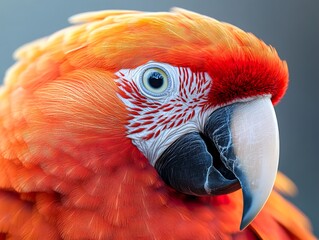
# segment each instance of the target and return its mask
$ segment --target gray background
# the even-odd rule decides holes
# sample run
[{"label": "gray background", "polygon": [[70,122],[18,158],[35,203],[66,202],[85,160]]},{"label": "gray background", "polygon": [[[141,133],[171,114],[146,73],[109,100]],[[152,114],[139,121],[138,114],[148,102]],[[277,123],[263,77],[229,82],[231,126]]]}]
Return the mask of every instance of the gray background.
[{"label": "gray background", "polygon": [[262,1],[246,0],[231,0],[219,1],[215,0],[197,1],[176,0],[172,1],[137,1],[127,0],[123,1],[73,0],[64,1],[60,0],[0,0],[0,82],[3,77],[5,71],[13,62],[11,55],[14,50],[22,44],[43,36],[48,35],[57,30],[68,25],[67,18],[77,13],[95,10],[114,9],[130,9],[152,11],[167,11],[173,6],[181,7],[207,15],[223,21],[229,22],[247,31],[252,32],[267,43],[273,45],[283,59],[287,60],[290,71],[290,85],[286,96],[276,108],[280,131],[281,145],[280,169],[294,181],[299,189],[299,194],[291,200],[310,217],[317,236],[319,235],[319,180],[318,176],[319,158],[318,154],[319,144],[319,59],[319,0],[283,0],[279,1],[273,0]]}]

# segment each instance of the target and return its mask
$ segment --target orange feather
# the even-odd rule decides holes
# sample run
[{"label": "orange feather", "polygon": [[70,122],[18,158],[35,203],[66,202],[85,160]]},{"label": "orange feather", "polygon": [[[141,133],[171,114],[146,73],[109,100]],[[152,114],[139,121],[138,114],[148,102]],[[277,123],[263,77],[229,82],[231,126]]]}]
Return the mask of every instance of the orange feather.
[{"label": "orange feather", "polygon": [[[248,228],[239,233],[239,228],[242,211],[242,199],[240,191],[225,196],[196,198],[177,193],[165,185],[143,155],[136,148],[126,136],[125,125],[128,119],[127,110],[117,96],[117,88],[114,78],[115,71],[124,68],[132,68],[152,60],[188,67],[202,71],[208,63],[216,66],[214,73],[216,77],[222,77],[223,65],[236,61],[249,62],[255,66],[263,66],[262,70],[254,69],[250,74],[259,74],[259,70],[281,79],[288,78],[287,65],[279,59],[276,52],[255,37],[235,27],[185,10],[176,9],[168,13],[145,13],[130,11],[105,11],[74,16],[71,21],[78,24],[23,47],[16,52],[17,63],[7,72],[5,83],[0,92],[0,239],[42,239],[100,239],[314,239],[307,218],[278,193],[294,191],[293,184],[280,174],[274,189],[266,206]],[[284,93],[287,83],[285,79],[282,89],[274,89],[273,102],[278,102]],[[230,68],[229,72],[234,74],[235,69]],[[209,57],[210,62],[202,62]],[[250,68],[242,71],[252,71]]]}]

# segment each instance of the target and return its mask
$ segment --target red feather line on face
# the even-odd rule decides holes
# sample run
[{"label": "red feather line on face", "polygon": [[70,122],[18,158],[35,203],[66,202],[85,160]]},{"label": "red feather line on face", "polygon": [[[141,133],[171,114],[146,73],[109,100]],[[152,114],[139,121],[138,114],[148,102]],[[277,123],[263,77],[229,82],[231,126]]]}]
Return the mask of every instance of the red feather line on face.
[{"label": "red feather line on face", "polygon": [[119,73],[118,85],[120,90],[119,94],[127,103],[127,109],[129,113],[129,122],[127,126],[129,136],[133,138],[135,134],[145,133],[144,135],[139,137],[143,140],[155,139],[159,134],[162,131],[176,127],[187,122],[194,117],[196,108],[200,112],[207,100],[207,94],[212,80],[206,76],[203,72],[192,72],[189,68],[177,67],[178,77],[174,79],[170,81],[178,81],[179,88],[173,93],[165,99],[160,101],[149,99],[142,94],[134,79],[129,79],[121,70]]}]

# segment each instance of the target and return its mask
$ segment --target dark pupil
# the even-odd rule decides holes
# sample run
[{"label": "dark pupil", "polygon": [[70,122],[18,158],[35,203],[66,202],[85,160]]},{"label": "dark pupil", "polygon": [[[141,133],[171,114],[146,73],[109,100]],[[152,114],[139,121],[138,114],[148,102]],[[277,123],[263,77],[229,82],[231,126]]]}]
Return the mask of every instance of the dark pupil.
[{"label": "dark pupil", "polygon": [[157,89],[161,87],[163,85],[164,79],[161,73],[157,72],[153,72],[149,75],[148,80],[148,82],[151,87],[155,89]]}]

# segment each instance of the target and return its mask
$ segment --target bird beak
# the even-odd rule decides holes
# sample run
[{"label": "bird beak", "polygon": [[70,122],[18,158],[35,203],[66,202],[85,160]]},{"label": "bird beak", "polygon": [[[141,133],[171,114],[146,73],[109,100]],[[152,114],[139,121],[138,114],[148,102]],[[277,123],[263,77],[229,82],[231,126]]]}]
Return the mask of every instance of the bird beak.
[{"label": "bird beak", "polygon": [[[243,229],[252,221],[262,208],[267,200],[272,190],[277,173],[279,156],[279,137],[277,121],[273,106],[269,98],[261,98],[256,100],[244,103],[239,103],[228,106],[213,113],[207,123],[207,133],[210,138],[215,144],[220,153],[221,158],[226,167],[233,172],[235,176],[239,181],[242,189],[244,201],[244,209],[240,228]],[[226,123],[224,116],[228,116]]]},{"label": "bird beak", "polygon": [[275,112],[269,97],[263,97],[247,102],[235,103],[218,109],[211,114],[206,121],[203,133],[192,132],[182,136],[169,146],[155,163],[155,167],[164,181],[177,190],[186,194],[195,195],[215,195],[229,193],[236,190],[240,187],[242,188],[244,204],[241,224],[239,229],[244,229],[256,216],[262,208],[267,200],[272,190],[277,172],[279,156],[279,136],[277,122]]}]

